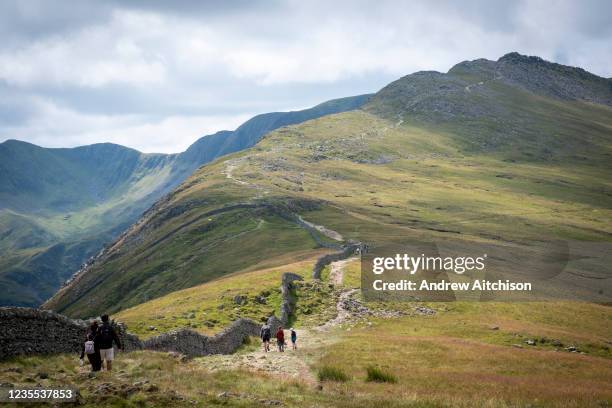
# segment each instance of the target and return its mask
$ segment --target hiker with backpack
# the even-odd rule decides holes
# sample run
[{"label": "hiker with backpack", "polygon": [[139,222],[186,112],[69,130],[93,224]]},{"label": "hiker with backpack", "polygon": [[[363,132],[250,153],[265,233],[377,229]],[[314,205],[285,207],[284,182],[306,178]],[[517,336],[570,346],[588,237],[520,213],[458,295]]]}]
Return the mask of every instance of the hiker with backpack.
[{"label": "hiker with backpack", "polygon": [[297,350],[296,341],[297,343],[297,334],[294,328],[292,328],[290,329],[291,335],[292,350]]},{"label": "hiker with backpack", "polygon": [[269,352],[270,350],[271,329],[269,325],[267,323],[262,326],[262,327],[260,331],[260,338],[262,339],[263,349],[264,347],[264,352]]},{"label": "hiker with backpack", "polygon": [[285,341],[284,340],[284,332],[282,326],[280,326],[276,334],[277,344],[279,352],[284,352]]},{"label": "hiker with backpack", "polygon": [[102,324],[98,329],[97,335],[95,340],[99,345],[100,356],[101,360],[106,362],[106,371],[112,371],[112,363],[114,356],[113,341],[119,349],[123,349],[119,338],[109,321],[109,316],[105,314],[101,316]]},{"label": "hiker with backpack", "polygon": [[94,342],[98,331],[98,325],[96,320],[92,320],[91,324],[86,333],[84,344],[83,342],[80,358],[80,365],[83,366],[84,357],[86,354],[91,366],[93,372],[100,371],[101,367],[101,361],[99,349],[98,345]]}]

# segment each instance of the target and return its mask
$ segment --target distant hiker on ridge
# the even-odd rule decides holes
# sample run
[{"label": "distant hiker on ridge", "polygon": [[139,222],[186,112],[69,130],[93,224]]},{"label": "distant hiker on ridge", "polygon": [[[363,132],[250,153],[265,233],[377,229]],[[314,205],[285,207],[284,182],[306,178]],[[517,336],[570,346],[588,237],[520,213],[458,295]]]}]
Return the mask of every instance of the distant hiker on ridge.
[{"label": "distant hiker on ridge", "polygon": [[270,350],[271,329],[269,325],[267,323],[262,326],[262,327],[260,331],[260,338],[262,339],[263,349],[264,347],[264,352],[269,352]]},{"label": "distant hiker on ridge", "polygon": [[96,337],[99,329],[98,324],[96,320],[92,320],[90,327],[87,330],[85,337],[85,341],[82,346],[80,358],[80,365],[83,365],[84,356],[86,354],[89,361],[93,372],[100,371],[101,367],[101,360],[99,346],[96,342]]},{"label": "distant hiker on ridge", "polygon": [[99,344],[101,361],[102,360],[106,362],[106,371],[112,371],[112,363],[114,356],[113,341],[119,349],[123,349],[121,343],[115,331],[109,322],[109,316],[105,314],[101,316],[102,324],[99,328],[96,340]]},{"label": "distant hiker on ridge", "polygon": [[284,333],[283,328],[284,327],[280,326],[276,334],[277,344],[279,352],[284,352],[285,341],[284,340]]}]

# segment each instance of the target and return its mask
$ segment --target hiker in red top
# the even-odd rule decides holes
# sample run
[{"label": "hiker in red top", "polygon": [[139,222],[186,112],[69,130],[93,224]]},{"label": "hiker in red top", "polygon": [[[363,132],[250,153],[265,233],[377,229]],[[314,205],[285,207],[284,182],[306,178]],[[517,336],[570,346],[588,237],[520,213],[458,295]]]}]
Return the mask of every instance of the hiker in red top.
[{"label": "hiker in red top", "polygon": [[284,347],[285,343],[284,338],[284,332],[282,326],[281,326],[276,333],[277,344],[279,352],[284,352]]}]

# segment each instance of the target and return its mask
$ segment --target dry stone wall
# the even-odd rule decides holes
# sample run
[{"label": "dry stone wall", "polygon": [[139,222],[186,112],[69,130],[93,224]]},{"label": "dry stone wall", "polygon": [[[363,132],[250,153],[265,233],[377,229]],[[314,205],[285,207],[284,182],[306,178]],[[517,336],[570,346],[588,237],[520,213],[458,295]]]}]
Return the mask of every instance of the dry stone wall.
[{"label": "dry stone wall", "polygon": [[205,336],[189,329],[184,329],[167,333],[145,340],[144,345],[145,349],[161,351],[172,351],[181,353],[191,357],[196,356],[201,356],[213,354],[228,354],[233,352],[241,346],[249,336],[259,336],[260,329],[260,325],[252,320],[243,318],[238,320],[233,323],[223,331],[213,336]]},{"label": "dry stone wall", "polygon": [[[57,353],[80,353],[88,324],[83,321],[71,319],[54,312],[30,308],[10,307],[1,307],[0,312],[0,360],[20,355],[50,354]],[[127,351],[141,349],[142,345],[137,337],[126,332],[123,327],[118,327],[117,331]]]},{"label": "dry stone wall", "polygon": [[[71,319],[57,313],[39,309],[12,307],[1,307],[0,312],[0,360],[20,355],[71,353],[80,353],[88,325],[85,321]],[[120,323],[115,326],[118,334],[126,351],[145,349],[161,351],[175,351],[190,356],[200,356],[212,354],[228,354],[233,352],[242,345],[248,336],[259,336],[260,324],[248,319],[239,319],[219,334],[212,336],[205,336],[187,329],[172,332],[154,337],[143,342],[137,336],[127,333],[125,327]]]},{"label": "dry stone wall", "polygon": [[[84,321],[71,319],[63,315],[50,311],[38,309],[13,307],[1,307],[0,312],[0,360],[19,355],[66,353],[76,353],[80,352],[88,324]],[[128,333],[124,325],[118,322],[115,326],[126,351],[145,349],[160,351],[172,351],[181,353],[191,357],[215,354],[230,354],[241,346],[249,336],[260,336],[260,324],[249,319],[238,319],[223,331],[213,336],[206,336],[189,329],[183,329],[167,333],[142,341],[136,336]],[[292,291],[292,282],[304,280],[302,276],[289,272],[282,274],[280,318],[272,316],[267,320],[274,333],[281,325],[286,326],[295,310],[296,299]],[[350,256],[356,251],[360,244],[349,244],[343,251],[320,258],[315,267],[318,272],[313,272],[313,277],[320,278],[320,271],[330,262]]]},{"label": "dry stone wall", "polygon": [[280,321],[283,325],[287,325],[289,321],[290,317],[293,313],[295,308],[296,299],[292,291],[293,287],[291,282],[298,281],[302,281],[303,277],[297,274],[287,272],[282,275],[281,290],[281,300],[282,298],[280,309]]}]

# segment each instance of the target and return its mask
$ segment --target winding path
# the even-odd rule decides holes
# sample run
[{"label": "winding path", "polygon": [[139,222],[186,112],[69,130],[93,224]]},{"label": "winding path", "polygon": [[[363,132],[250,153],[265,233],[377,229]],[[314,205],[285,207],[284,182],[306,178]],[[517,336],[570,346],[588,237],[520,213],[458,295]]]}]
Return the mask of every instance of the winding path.
[{"label": "winding path", "polygon": [[[270,374],[278,376],[299,379],[314,385],[317,381],[310,367],[314,360],[318,350],[324,347],[328,347],[339,341],[338,335],[330,333],[333,328],[348,321],[352,318],[352,312],[345,307],[347,300],[356,293],[359,289],[348,289],[341,292],[336,304],[337,316],[319,326],[312,328],[297,329],[298,341],[298,350],[294,351],[288,343],[287,350],[283,353],[277,352],[274,340],[271,345],[272,351],[266,353],[258,346],[256,350],[228,355],[213,355],[200,358],[197,361],[209,370],[214,371],[232,369],[242,369]],[[341,286],[346,265],[355,257],[331,263],[334,279],[329,281],[337,287]]]}]

